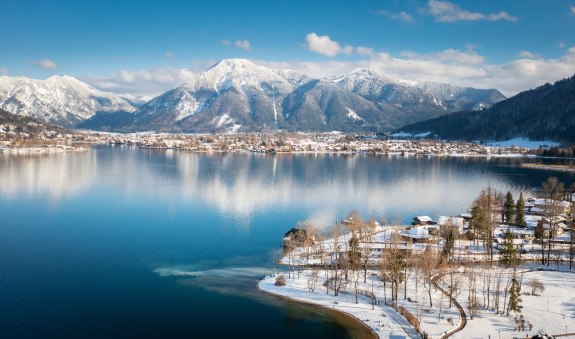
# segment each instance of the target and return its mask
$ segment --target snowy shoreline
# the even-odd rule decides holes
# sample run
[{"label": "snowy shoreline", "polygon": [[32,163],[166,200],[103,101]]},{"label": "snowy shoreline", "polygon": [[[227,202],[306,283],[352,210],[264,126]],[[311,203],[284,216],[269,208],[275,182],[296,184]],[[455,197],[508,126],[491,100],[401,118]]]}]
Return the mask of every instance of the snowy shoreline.
[{"label": "snowy shoreline", "polygon": [[[527,280],[538,279],[544,282],[546,288],[537,295],[523,294],[526,319],[534,329],[517,330],[512,317],[494,313],[487,309],[482,309],[474,319],[467,318],[466,325],[457,333],[452,334],[454,338],[481,338],[503,334],[514,337],[542,333],[564,334],[575,331],[570,325],[575,317],[575,311],[569,308],[575,297],[561,291],[568,291],[575,287],[574,273],[563,268],[558,270],[535,264],[526,264],[521,275]],[[421,338],[417,332],[400,313],[381,301],[372,306],[371,299],[359,294],[357,304],[351,291],[341,291],[337,297],[330,288],[328,295],[325,286],[320,285],[312,292],[309,288],[310,270],[302,270],[298,277],[294,276],[288,277],[288,272],[278,273],[274,276],[267,275],[256,284],[259,291],[287,300],[321,307],[329,311],[336,311],[356,321],[380,338],[395,336],[410,338]],[[458,328],[462,320],[458,315],[455,307],[449,309],[445,307],[442,311],[444,315],[441,321],[437,321],[436,308],[429,314],[424,314],[422,320],[422,331],[426,332],[430,338],[439,338],[451,333]],[[414,304],[409,300],[399,300],[400,305],[414,314]],[[286,286],[275,286],[276,277],[285,276]],[[447,298],[437,296],[442,293],[436,290],[434,294],[435,304],[443,299],[446,304]],[[465,311],[467,301],[457,297]],[[494,272],[501,269],[493,268]]]},{"label": "snowy shoreline", "polygon": [[0,154],[19,155],[27,155],[34,154],[32,155],[41,154],[47,154],[69,152],[77,152],[88,151],[87,147],[68,146],[60,145],[50,145],[48,146],[20,147],[11,147],[13,146],[5,147],[0,147]]},{"label": "snowy shoreline", "polygon": [[[263,279],[259,281],[257,287],[263,292],[271,294],[289,300],[321,307],[330,311],[336,311],[354,319],[363,327],[369,329],[371,333],[380,338],[387,338],[392,335],[409,338],[421,338],[416,330],[409,324],[407,320],[389,306],[385,305],[381,299],[372,307],[371,300],[364,296],[358,295],[358,303],[355,303],[354,295],[343,291],[340,292],[338,296],[334,296],[331,288],[329,294],[325,293],[325,287],[319,285],[314,292],[309,291],[306,285],[305,271],[303,271],[300,278],[296,279],[289,278],[283,273],[279,273],[274,276],[266,275]],[[275,286],[275,278],[283,274],[286,278],[286,286]]]},{"label": "snowy shoreline", "polygon": [[361,328],[365,330],[365,335],[371,337],[379,337],[372,327],[371,327],[363,321],[353,314],[340,309],[332,308],[310,301],[306,301],[287,295],[273,292],[265,287],[267,286],[261,284],[261,282],[269,278],[273,278],[272,276],[267,275],[259,281],[256,285],[256,289],[261,292],[274,297],[280,299],[291,302],[295,302],[299,304],[307,305],[320,308],[324,311],[333,312],[336,316],[341,317],[345,317],[352,320],[354,322]]}]

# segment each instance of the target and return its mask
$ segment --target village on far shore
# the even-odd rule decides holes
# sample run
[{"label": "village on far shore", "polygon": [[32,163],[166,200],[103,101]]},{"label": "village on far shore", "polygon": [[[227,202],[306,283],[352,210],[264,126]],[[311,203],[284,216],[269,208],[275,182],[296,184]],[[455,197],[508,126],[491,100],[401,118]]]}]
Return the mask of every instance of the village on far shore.
[{"label": "village on far shore", "polygon": [[[145,149],[153,149],[176,150],[194,152],[243,152],[266,153],[331,153],[354,154],[360,153],[373,154],[414,156],[542,156],[544,151],[559,147],[559,143],[548,141],[530,141],[524,137],[497,143],[447,141],[428,139],[426,135],[403,139],[401,135],[369,134],[347,134],[339,132],[308,133],[304,132],[290,132],[215,134],[154,133],[148,132],[123,134],[80,130],[65,130],[61,128],[45,129],[35,129],[30,126],[31,131],[15,125],[0,125],[0,153],[20,154],[77,150],[84,150],[91,145],[133,146]],[[567,149],[570,155],[573,150]]]},{"label": "village on far shore", "polygon": [[568,188],[552,176],[544,183],[540,197],[521,195],[516,201],[508,191],[506,195],[491,188],[483,190],[469,210],[457,216],[440,216],[435,220],[428,216],[414,216],[411,225],[391,225],[371,219],[366,222],[356,210],[322,232],[312,222],[302,222],[285,234],[283,240],[284,254],[278,262],[282,268],[263,278],[258,285],[261,290],[295,300],[344,312],[366,325],[377,336],[383,338],[488,338],[538,338],[571,335],[575,336],[575,280],[574,243],[574,184]]}]

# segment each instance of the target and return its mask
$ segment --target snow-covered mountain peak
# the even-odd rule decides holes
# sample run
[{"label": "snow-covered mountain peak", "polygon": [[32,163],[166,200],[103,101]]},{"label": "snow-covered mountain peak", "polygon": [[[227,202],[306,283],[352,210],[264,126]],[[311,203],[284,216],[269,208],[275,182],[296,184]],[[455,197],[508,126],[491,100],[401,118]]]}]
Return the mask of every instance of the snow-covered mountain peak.
[{"label": "snow-covered mountain peak", "polygon": [[196,79],[187,84],[183,87],[193,91],[210,88],[218,92],[226,90],[232,87],[239,88],[246,86],[261,89],[265,87],[273,87],[277,86],[281,87],[286,85],[291,87],[290,82],[277,71],[261,66],[257,65],[250,61],[245,59],[223,59],[204,72],[198,75]]},{"label": "snow-covered mountain peak", "polygon": [[37,118],[47,122],[58,124],[67,127],[72,127],[79,122],[88,118],[99,112],[113,112],[120,111],[133,112],[136,107],[127,100],[116,94],[100,91],[73,77],[66,75],[61,76],[55,75],[44,80],[32,79],[24,77],[12,77],[6,76],[0,77],[0,108],[15,114]]},{"label": "snow-covered mountain peak", "polygon": [[230,58],[228,59],[223,59],[218,62],[206,70],[206,72],[215,69],[225,70],[246,69],[252,69],[258,66],[250,61],[246,59],[238,58]]},{"label": "snow-covered mountain peak", "polygon": [[371,69],[367,68],[357,68],[351,71],[349,77],[355,76],[353,77],[372,78],[380,78],[384,77],[382,76],[377,72]]}]

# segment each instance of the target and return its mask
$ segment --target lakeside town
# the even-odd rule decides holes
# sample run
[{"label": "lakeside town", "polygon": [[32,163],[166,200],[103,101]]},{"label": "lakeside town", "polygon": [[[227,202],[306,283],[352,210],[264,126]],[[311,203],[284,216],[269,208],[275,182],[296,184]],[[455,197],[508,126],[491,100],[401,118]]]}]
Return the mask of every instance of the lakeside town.
[{"label": "lakeside town", "polygon": [[244,152],[267,153],[340,153],[349,154],[354,153],[429,156],[532,156],[541,155],[542,151],[558,145],[552,142],[533,142],[523,139],[512,140],[505,143],[488,144],[465,142],[451,142],[429,139],[402,139],[391,136],[372,134],[353,135],[338,132],[320,133],[287,132],[269,133],[223,134],[191,134],[139,133],[123,134],[87,131],[43,130],[36,133],[18,131],[14,126],[0,125],[0,153],[28,154],[33,153],[86,150],[90,145],[118,145],[133,146],[148,149],[165,149],[195,152]]},{"label": "lakeside town", "polygon": [[370,328],[376,336],[384,338],[444,338],[531,337],[536,338],[574,336],[575,300],[571,292],[575,286],[573,195],[575,184],[567,186],[551,176],[542,185],[540,197],[520,195],[516,201],[510,192],[503,194],[491,188],[484,189],[466,212],[456,216],[439,216],[436,220],[428,216],[415,216],[410,226],[372,219],[366,221],[356,210],[325,230],[308,221],[303,221],[284,235],[284,255],[279,261],[283,269],[265,277],[258,285],[262,291],[340,311],[352,316]]}]

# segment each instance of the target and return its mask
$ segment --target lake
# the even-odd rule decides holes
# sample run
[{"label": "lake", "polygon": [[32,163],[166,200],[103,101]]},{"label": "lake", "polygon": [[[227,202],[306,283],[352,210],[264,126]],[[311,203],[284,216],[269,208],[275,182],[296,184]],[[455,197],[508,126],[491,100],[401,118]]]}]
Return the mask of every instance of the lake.
[{"label": "lake", "polygon": [[312,220],[321,226],[333,223],[356,208],[366,218],[408,223],[414,215],[453,215],[466,212],[474,198],[487,185],[516,194],[536,188],[551,174],[570,184],[575,174],[520,167],[521,158],[439,158],[324,154],[270,155],[241,153],[229,154],[201,154],[174,151],[101,146],[85,152],[32,156],[0,156],[0,336],[6,338],[99,338],[214,337],[229,336],[248,338],[265,335],[280,338],[307,337],[344,338],[361,336],[364,330],[352,321],[314,307],[283,301],[256,291],[256,280],[272,271],[273,262],[279,258],[282,235],[299,221]]}]

